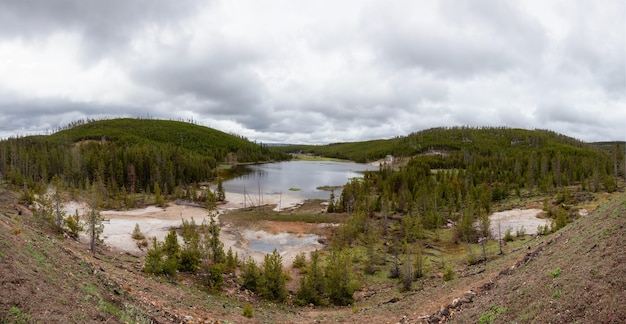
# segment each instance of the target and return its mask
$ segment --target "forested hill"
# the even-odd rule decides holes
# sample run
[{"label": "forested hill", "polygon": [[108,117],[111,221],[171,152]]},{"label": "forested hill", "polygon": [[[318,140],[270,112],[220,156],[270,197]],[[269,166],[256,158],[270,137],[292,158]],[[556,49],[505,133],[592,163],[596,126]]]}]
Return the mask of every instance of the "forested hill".
[{"label": "forested hill", "polygon": [[0,142],[0,177],[16,185],[32,186],[50,181],[55,174],[71,187],[83,188],[85,184],[100,180],[110,189],[122,189],[135,192],[148,188],[154,188],[155,183],[171,190],[178,186],[209,180],[215,176],[215,169],[220,163],[255,162],[287,159],[288,155],[268,147],[251,142],[246,139],[209,128],[185,122],[147,119],[113,119],[96,121],[79,121],[49,136],[34,136],[8,139]]},{"label": "forested hill", "polygon": [[277,148],[285,152],[298,152],[311,153],[322,156],[347,159],[359,162],[367,162],[383,158],[387,155],[400,156],[412,156],[435,151],[446,153],[463,152],[478,153],[482,155],[489,155],[497,153],[518,152],[522,151],[549,152],[559,151],[563,153],[589,156],[597,154],[597,147],[566,136],[547,130],[528,130],[522,129],[485,127],[481,128],[459,127],[445,128],[439,127],[416,132],[406,136],[389,139],[322,145],[298,145],[284,146]]},{"label": "forested hill", "polygon": [[48,137],[47,141],[54,144],[71,144],[87,140],[104,141],[111,141],[126,145],[155,145],[159,146],[168,145],[178,146],[183,149],[212,156],[218,161],[222,161],[228,153],[233,152],[238,154],[238,160],[242,162],[250,162],[280,158],[276,151],[270,150],[261,145],[249,141],[244,138],[229,134],[210,128],[190,123],[178,121],[143,119],[135,119],[125,118],[96,121],[80,124],[58,132]]}]

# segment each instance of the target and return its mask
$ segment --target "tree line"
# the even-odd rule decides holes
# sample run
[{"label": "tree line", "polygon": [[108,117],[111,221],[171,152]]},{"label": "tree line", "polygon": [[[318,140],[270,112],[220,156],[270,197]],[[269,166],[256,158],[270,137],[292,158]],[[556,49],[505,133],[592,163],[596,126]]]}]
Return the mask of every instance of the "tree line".
[{"label": "tree line", "polygon": [[[87,121],[74,123],[71,127],[49,136],[35,136],[12,138],[0,141],[0,178],[19,188],[34,189],[40,193],[55,175],[70,189],[85,190],[88,184],[98,181],[104,184],[110,202],[117,199],[128,200],[138,193],[153,193],[158,187],[163,197],[169,197],[195,184],[215,179],[217,164],[279,160],[287,159],[288,155],[273,150],[264,145],[255,144],[244,139],[199,126],[182,122],[151,120],[119,119],[121,120]],[[128,201],[129,207],[133,207],[133,201]]]}]

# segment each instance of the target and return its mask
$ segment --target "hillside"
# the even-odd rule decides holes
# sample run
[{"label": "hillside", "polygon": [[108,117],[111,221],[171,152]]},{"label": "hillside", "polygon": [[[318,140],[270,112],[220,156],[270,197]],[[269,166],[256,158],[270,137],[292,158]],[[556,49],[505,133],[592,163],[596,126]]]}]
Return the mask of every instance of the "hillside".
[{"label": "hillside", "polygon": [[569,137],[546,130],[531,130],[508,128],[497,128],[489,127],[477,128],[461,127],[443,128],[439,127],[416,132],[409,135],[393,138],[360,142],[336,143],[325,145],[295,145],[278,147],[281,151],[311,153],[322,156],[347,159],[359,162],[367,162],[380,159],[388,155],[409,157],[428,152],[432,150],[443,151],[450,153],[467,151],[485,154],[527,151],[533,150],[541,152],[556,151],[568,152],[573,154],[588,155],[596,154],[596,147]]},{"label": "hillside", "polygon": [[133,198],[125,195],[161,191],[166,197],[178,189],[182,190],[186,186],[215,179],[219,164],[231,164],[289,159],[288,155],[263,145],[253,143],[243,138],[194,124],[174,121],[143,119],[113,119],[109,120],[75,122],[66,128],[51,135],[16,138],[0,141],[0,177],[19,187],[39,191],[56,176],[69,188],[86,190],[95,182],[107,190],[112,199],[129,201],[126,205],[134,205]]},{"label": "hillside", "polygon": [[626,239],[626,195],[621,194],[609,202],[601,206],[593,213],[576,221],[560,231],[541,247],[526,255],[515,267],[504,269],[493,282],[483,286],[480,296],[474,303],[464,305],[453,317],[454,323],[507,323],[512,322],[525,323],[530,322],[553,323],[621,323],[626,317],[626,309],[622,303],[626,298],[626,251],[623,244]]},{"label": "hillside", "polygon": [[77,143],[88,140],[116,142],[121,145],[174,145],[193,152],[213,156],[219,161],[229,152],[243,151],[249,154],[242,155],[242,162],[247,162],[265,160],[271,160],[276,153],[260,145],[249,141],[244,138],[199,125],[185,122],[164,120],[123,118],[119,119],[102,120],[76,124],[76,125],[52,134],[45,139],[48,143],[57,144]]}]

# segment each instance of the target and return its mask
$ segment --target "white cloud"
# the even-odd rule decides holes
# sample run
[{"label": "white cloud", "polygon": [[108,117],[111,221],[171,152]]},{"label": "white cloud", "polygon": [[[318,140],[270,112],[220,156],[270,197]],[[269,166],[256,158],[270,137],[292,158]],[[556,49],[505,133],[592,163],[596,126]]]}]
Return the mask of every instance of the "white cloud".
[{"label": "white cloud", "polygon": [[460,125],[547,128],[588,141],[623,139],[626,117],[626,23],[624,3],[616,0],[599,3],[536,0],[517,3],[488,0],[467,2],[449,1],[314,1],[310,2],[241,0],[205,2],[147,1],[55,1],[34,0],[27,3],[0,0],[0,121],[13,121],[0,127],[0,136],[44,131],[74,118],[102,116],[150,116],[158,118],[191,118],[209,126],[265,142],[293,142],[322,143],[394,137],[430,127]]}]

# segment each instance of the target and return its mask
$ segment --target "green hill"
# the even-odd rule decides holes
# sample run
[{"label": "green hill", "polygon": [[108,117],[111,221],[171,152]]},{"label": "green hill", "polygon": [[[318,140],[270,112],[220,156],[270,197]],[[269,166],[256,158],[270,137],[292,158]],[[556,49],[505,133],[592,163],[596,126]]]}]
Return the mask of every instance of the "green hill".
[{"label": "green hill", "polygon": [[112,119],[108,120],[77,122],[49,136],[36,136],[8,139],[0,142],[0,176],[15,186],[33,188],[46,184],[56,175],[70,188],[87,189],[89,184],[98,181],[106,187],[110,195],[127,192],[153,191],[156,184],[167,194],[177,187],[209,180],[215,178],[217,166],[222,163],[230,164],[289,159],[288,155],[268,147],[251,142],[244,138],[194,124],[176,121],[141,119]]},{"label": "green hill", "polygon": [[224,159],[228,153],[240,151],[241,162],[253,162],[263,160],[269,160],[282,157],[275,152],[255,143],[249,141],[242,137],[229,134],[210,128],[189,123],[177,121],[125,118],[88,122],[54,133],[45,139],[49,142],[55,144],[75,143],[86,140],[105,141],[111,141],[126,145],[174,145],[190,151],[215,157],[218,162]]},{"label": "green hill", "polygon": [[322,156],[347,159],[359,162],[365,162],[377,160],[383,158],[387,155],[400,156],[413,156],[433,150],[442,150],[448,152],[458,152],[462,151],[477,152],[484,155],[499,152],[526,151],[564,151],[575,154],[593,155],[597,148],[593,145],[547,130],[527,130],[523,129],[486,127],[480,128],[460,127],[444,128],[440,127],[420,131],[406,136],[389,139],[344,143],[336,143],[325,145],[295,145],[279,147],[283,152],[298,152],[311,153]]}]

